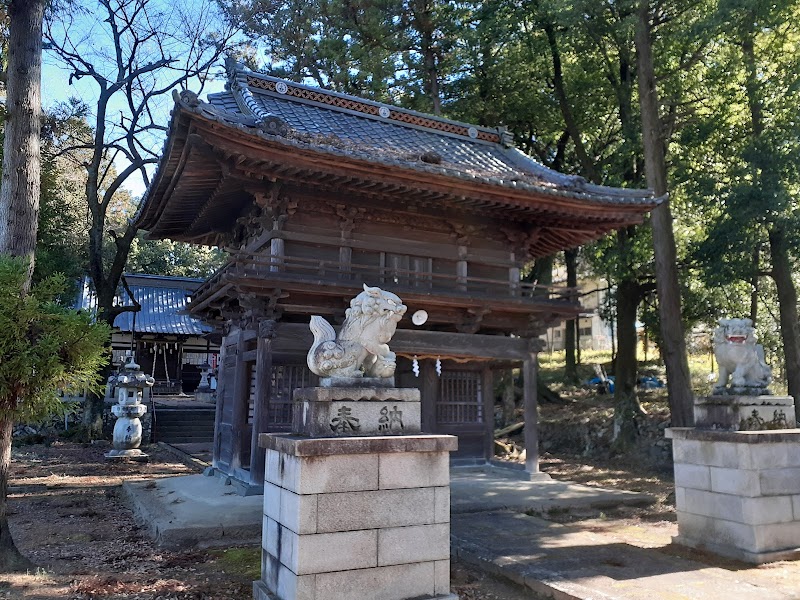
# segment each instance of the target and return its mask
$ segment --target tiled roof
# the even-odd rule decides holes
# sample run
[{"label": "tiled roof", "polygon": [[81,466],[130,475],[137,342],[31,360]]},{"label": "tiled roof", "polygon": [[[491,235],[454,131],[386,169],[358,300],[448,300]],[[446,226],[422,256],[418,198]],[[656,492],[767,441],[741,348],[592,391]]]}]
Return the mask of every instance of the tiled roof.
[{"label": "tiled roof", "polygon": [[[361,158],[368,156],[375,162],[491,183],[513,188],[609,202],[656,204],[651,191],[592,185],[579,176],[561,174],[542,165],[511,146],[511,135],[503,128],[480,127],[283,80],[247,70],[234,62],[228,61],[228,91],[208,96],[208,102],[218,118],[239,126],[256,127],[268,132],[278,123],[284,134],[286,144],[302,147],[313,144],[317,150]],[[195,110],[204,111],[201,103]],[[269,121],[270,127],[262,127]]]},{"label": "tiled roof", "polygon": [[[201,336],[212,331],[210,327],[204,325],[198,320],[182,313],[186,309],[187,299],[199,286],[205,280],[199,279],[145,275],[127,275],[126,279],[131,292],[142,307],[137,313],[125,312],[115,318],[114,327],[123,332],[130,332],[134,326],[137,333],[151,333],[173,335]],[[85,281],[77,308],[95,310],[96,301],[89,282]],[[128,306],[133,304],[125,291],[121,291],[117,299],[117,303]]]}]

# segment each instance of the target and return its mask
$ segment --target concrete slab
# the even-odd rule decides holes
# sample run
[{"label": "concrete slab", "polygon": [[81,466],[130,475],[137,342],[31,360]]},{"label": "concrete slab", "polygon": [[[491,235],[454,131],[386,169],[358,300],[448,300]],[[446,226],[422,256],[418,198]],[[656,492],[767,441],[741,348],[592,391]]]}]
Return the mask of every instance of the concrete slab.
[{"label": "concrete slab", "polygon": [[744,581],[735,571],[711,567],[697,562],[663,553],[653,548],[645,549],[623,543],[609,543],[608,538],[583,529],[578,525],[562,525],[514,512],[454,514],[451,520],[451,553],[457,558],[514,581],[536,593],[538,597],[568,600],[716,600],[733,597],[737,600],[796,600],[800,595],[800,587],[794,592],[761,582]]},{"label": "concrete slab", "polygon": [[137,521],[144,525],[159,544],[169,548],[212,547],[259,544],[261,537],[261,517],[263,510],[263,496],[241,497],[223,478],[191,475],[140,482],[124,482],[122,489],[132,508]]},{"label": "concrete slab", "polygon": [[[233,486],[225,484],[224,478],[192,475],[141,482],[125,482],[123,490],[138,520],[147,527],[153,537],[162,545],[175,548],[222,546],[260,543],[263,495],[241,496]],[[639,504],[652,502],[652,498],[643,494],[603,489],[556,481],[531,482],[519,479],[502,469],[459,468],[451,470],[451,509],[453,513],[468,513],[509,509],[521,512],[528,510],[542,511],[584,507],[602,508],[624,504]]]},{"label": "concrete slab", "polygon": [[650,495],[632,492],[593,487],[555,480],[535,481],[527,481],[521,478],[521,474],[502,468],[484,467],[486,468],[459,468],[451,470],[451,512],[456,513],[485,512],[489,511],[510,510],[518,512],[533,511],[545,512],[551,510],[557,510],[579,508],[609,508],[622,505],[635,506],[644,506],[654,503],[655,499]]}]

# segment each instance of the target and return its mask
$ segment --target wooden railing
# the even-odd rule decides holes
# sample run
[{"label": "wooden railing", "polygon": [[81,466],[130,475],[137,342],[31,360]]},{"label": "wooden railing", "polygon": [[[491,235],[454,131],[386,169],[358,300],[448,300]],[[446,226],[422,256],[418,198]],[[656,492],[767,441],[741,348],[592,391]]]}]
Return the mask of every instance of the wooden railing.
[{"label": "wooden railing", "polygon": [[200,296],[225,274],[238,278],[278,279],[282,280],[313,283],[323,281],[332,285],[351,285],[360,287],[361,283],[382,286],[395,291],[450,294],[492,298],[518,298],[545,301],[550,300],[576,302],[578,295],[577,289],[573,288],[470,276],[462,276],[382,266],[366,265],[328,260],[287,256],[277,257],[241,253],[236,255],[197,291],[195,296]]}]

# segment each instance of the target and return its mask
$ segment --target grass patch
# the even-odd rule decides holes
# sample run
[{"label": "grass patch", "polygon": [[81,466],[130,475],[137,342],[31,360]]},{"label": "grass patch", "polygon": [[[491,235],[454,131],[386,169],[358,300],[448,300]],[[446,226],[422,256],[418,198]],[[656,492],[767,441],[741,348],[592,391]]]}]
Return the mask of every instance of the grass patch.
[{"label": "grass patch", "polygon": [[257,547],[245,547],[241,548],[230,548],[223,550],[218,550],[210,551],[220,566],[225,572],[233,574],[241,575],[252,580],[260,579],[261,573],[261,549]]}]

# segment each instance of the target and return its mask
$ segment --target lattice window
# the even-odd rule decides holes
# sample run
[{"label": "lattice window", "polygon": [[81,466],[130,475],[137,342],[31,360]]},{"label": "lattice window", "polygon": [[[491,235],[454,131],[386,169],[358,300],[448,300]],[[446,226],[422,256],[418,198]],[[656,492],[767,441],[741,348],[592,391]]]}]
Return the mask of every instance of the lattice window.
[{"label": "lattice window", "polygon": [[272,365],[272,380],[271,385],[272,393],[269,404],[269,423],[277,425],[292,425],[292,393],[294,389],[313,385],[313,376],[306,365],[296,364],[292,365]]},{"label": "lattice window", "polygon": [[439,400],[436,411],[438,424],[467,424],[484,423],[481,373],[465,371],[443,371],[440,378]]},{"label": "lattice window", "polygon": [[432,288],[432,279],[431,275],[433,268],[432,259],[428,258],[389,253],[383,253],[382,258],[384,272],[383,283],[426,289]]},{"label": "lattice window", "polygon": [[249,381],[248,404],[247,424],[252,425],[254,421],[255,394],[256,382],[256,374],[255,363],[251,363],[247,366],[249,373]]}]

